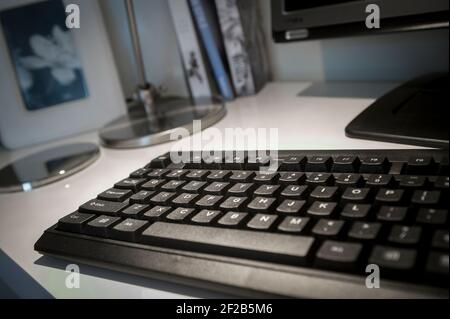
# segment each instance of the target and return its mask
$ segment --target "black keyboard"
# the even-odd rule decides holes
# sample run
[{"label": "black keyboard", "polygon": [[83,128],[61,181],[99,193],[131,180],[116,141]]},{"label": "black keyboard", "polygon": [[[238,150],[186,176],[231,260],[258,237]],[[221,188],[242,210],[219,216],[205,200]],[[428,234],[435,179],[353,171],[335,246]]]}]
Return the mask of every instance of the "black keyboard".
[{"label": "black keyboard", "polygon": [[[449,167],[447,150],[348,150],[342,151],[280,151],[275,159],[260,155],[217,153],[212,157],[190,152],[186,163],[173,163],[169,154],[158,157],[90,200],[46,230],[34,247],[39,252],[129,273],[189,284],[243,296],[276,296],[330,298],[371,298],[448,297],[449,249]],[[277,171],[263,170],[275,162]]]}]

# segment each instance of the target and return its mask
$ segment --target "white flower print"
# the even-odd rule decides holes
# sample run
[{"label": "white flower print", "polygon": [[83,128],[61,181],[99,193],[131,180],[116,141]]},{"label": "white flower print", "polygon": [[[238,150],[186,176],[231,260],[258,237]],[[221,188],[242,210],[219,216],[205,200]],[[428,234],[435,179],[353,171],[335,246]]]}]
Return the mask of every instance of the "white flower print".
[{"label": "white flower print", "polygon": [[55,25],[52,30],[52,35],[47,37],[37,34],[32,35],[29,40],[29,43],[34,55],[21,58],[20,63],[25,69],[32,70],[44,68],[50,68],[50,71],[55,80],[62,85],[70,85],[76,78],[76,74],[74,71],[81,68],[80,62],[77,57],[75,48],[72,42],[71,35],[69,31],[64,32],[59,26]]}]

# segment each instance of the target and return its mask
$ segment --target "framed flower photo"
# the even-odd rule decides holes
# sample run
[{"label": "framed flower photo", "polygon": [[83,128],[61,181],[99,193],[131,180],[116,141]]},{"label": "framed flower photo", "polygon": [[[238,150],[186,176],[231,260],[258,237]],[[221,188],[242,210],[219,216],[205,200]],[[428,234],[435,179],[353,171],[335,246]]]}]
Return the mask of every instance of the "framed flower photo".
[{"label": "framed flower photo", "polygon": [[70,30],[66,28],[65,22],[66,18],[64,6],[62,0],[53,0],[34,3],[25,6],[14,8],[0,12],[0,19],[8,48],[15,70],[22,97],[26,108],[31,111],[61,104],[69,101],[81,99],[89,95],[81,64],[73,36]]},{"label": "framed flower photo", "polygon": [[[14,149],[48,141],[79,133],[98,130],[106,124],[126,113],[126,105],[100,7],[97,0],[0,0],[0,136],[1,144],[10,149]],[[80,14],[79,28],[67,29],[66,22],[68,5],[78,5]]]}]

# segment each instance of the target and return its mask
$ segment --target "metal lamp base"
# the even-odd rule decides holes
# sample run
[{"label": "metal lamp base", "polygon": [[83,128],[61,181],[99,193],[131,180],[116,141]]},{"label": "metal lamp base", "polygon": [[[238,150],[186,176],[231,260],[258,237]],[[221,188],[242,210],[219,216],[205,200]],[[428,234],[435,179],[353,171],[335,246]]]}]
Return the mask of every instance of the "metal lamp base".
[{"label": "metal lamp base", "polygon": [[217,100],[205,99],[197,102],[194,106],[189,99],[172,97],[158,98],[155,102],[155,112],[151,114],[144,113],[140,107],[130,111],[128,115],[122,117],[108,124],[100,130],[99,135],[103,145],[112,148],[139,148],[171,141],[170,136],[176,129],[185,128],[191,135],[194,129],[193,124],[193,120],[200,120],[202,129],[206,128],[214,124],[224,117],[226,113],[225,104],[221,101]]}]

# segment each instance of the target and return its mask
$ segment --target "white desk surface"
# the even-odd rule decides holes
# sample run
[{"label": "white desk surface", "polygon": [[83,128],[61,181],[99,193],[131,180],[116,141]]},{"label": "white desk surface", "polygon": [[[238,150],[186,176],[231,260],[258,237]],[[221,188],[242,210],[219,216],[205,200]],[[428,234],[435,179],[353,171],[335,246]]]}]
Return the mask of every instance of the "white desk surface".
[{"label": "white desk surface", "polygon": [[[0,195],[0,249],[47,290],[51,294],[58,298],[177,298],[200,297],[228,297],[217,293],[164,282],[81,265],[81,287],[77,289],[66,289],[65,284],[67,262],[54,258],[44,257],[33,250],[33,245],[47,227],[52,225],[60,218],[77,209],[80,204],[94,197],[117,181],[125,177],[133,170],[143,166],[157,156],[169,151],[171,142],[146,148],[127,150],[117,150],[102,148],[100,158],[93,164],[84,170],[66,179],[30,192]],[[270,83],[257,96],[242,98],[228,104],[228,115],[214,126],[222,131],[226,128],[265,128],[278,127],[279,149],[347,149],[414,148],[409,146],[346,138],[344,131],[345,126],[357,115],[373,102],[373,99],[350,98],[331,98],[298,96],[299,92],[309,87],[309,82]],[[88,133],[79,136],[33,148],[11,152],[0,151],[0,166],[11,160],[51,145],[82,141],[89,142],[98,142],[97,133]],[[10,281],[15,279],[0,269],[0,279],[15,287]],[[16,287],[18,295],[27,295],[26,288]]]}]

